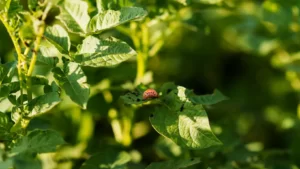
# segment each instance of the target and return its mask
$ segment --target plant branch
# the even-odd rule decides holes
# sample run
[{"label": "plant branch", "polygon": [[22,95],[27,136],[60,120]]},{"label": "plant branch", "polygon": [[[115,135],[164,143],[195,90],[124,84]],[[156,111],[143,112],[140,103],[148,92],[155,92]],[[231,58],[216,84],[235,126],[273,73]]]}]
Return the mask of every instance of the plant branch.
[{"label": "plant branch", "polygon": [[31,78],[37,59],[37,55],[40,45],[45,29],[45,22],[44,22],[46,18],[48,13],[50,10],[52,6],[52,3],[48,3],[43,13],[41,23],[39,26],[39,27],[36,39],[34,45],[34,47],[32,56],[29,68],[27,74],[27,89],[28,101],[31,101],[32,99],[32,91],[31,89],[32,85]]},{"label": "plant branch", "polygon": [[21,103],[23,103],[23,92],[22,75],[22,66],[23,64],[26,65],[26,61],[23,56],[21,51],[21,47],[18,42],[17,38],[13,35],[12,31],[13,31],[12,29],[6,21],[1,15],[0,18],[0,19],[3,24],[5,27],[12,41],[16,51],[18,58],[18,63],[17,67],[18,73],[20,84],[20,90],[21,96],[20,94]]}]

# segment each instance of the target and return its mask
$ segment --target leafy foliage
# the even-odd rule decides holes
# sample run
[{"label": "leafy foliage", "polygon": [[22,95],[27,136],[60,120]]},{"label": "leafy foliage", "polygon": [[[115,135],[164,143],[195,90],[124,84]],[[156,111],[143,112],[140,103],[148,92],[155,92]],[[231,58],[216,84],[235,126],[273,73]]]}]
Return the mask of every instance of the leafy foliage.
[{"label": "leafy foliage", "polygon": [[[206,0],[153,0],[149,1],[137,0],[23,0],[0,0],[0,32],[1,36],[0,45],[1,62],[0,67],[0,168],[45,169],[135,168],[176,168],[218,168],[222,169],[237,168],[247,169],[252,168],[300,168],[299,124],[300,110],[298,94],[300,90],[299,69],[299,2],[295,1],[258,0],[242,1]],[[147,95],[147,91],[152,91],[155,96]],[[165,81],[174,81],[177,85]]]},{"label": "leafy foliage", "polygon": [[54,74],[54,76],[61,88],[65,90],[67,95],[75,102],[79,105],[84,108],[86,108],[87,103],[89,94],[89,86],[88,86],[86,77],[80,66],[76,63],[72,62],[68,62],[70,63],[65,64],[63,70],[60,70],[62,69],[55,67],[52,71]]},{"label": "leafy foliage", "polygon": [[79,46],[79,50],[75,56],[75,60],[83,66],[98,67],[106,67],[115,65],[120,63],[130,58],[135,55],[136,55],[136,52],[128,45],[126,43],[116,39],[112,37],[104,39],[100,39],[93,36],[88,36],[88,37],[84,39],[82,45]]}]

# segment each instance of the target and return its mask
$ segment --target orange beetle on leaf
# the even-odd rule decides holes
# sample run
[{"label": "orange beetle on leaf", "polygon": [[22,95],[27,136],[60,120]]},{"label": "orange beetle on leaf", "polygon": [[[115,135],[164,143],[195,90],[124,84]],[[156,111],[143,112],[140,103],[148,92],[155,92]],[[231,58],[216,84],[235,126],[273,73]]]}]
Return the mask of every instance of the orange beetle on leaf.
[{"label": "orange beetle on leaf", "polygon": [[144,91],[143,96],[143,100],[151,99],[154,98],[158,98],[158,93],[153,89],[148,89]]}]

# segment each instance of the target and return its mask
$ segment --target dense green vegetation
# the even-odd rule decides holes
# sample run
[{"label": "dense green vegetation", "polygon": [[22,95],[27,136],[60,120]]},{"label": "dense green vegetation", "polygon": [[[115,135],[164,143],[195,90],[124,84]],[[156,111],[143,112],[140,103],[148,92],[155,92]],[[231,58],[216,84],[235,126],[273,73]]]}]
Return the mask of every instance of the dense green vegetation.
[{"label": "dense green vegetation", "polygon": [[1,58],[0,73],[0,168],[7,169],[174,169],[184,168],[197,169],[300,169],[300,120],[299,94],[300,88],[299,50],[300,46],[300,2],[296,0],[283,1],[278,0],[83,0],[0,0],[0,54]]}]

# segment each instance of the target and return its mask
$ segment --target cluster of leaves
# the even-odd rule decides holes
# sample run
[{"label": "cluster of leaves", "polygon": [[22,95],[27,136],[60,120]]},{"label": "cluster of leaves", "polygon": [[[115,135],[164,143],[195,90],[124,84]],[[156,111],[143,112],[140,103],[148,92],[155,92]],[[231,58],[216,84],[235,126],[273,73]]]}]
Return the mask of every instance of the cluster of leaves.
[{"label": "cluster of leaves", "polygon": [[[154,49],[148,52],[146,40],[141,44],[147,47],[137,47],[138,43],[134,43],[137,52],[126,43],[114,37],[107,36],[104,32],[122,24],[144,18],[148,13],[141,7],[129,7],[124,4],[115,9],[108,9],[109,3],[101,0],[96,1],[96,10],[89,12],[90,8],[88,2],[81,0],[47,0],[43,1],[37,0],[26,0],[26,6],[17,0],[0,0],[0,18],[11,38],[15,48],[15,61],[1,64],[0,71],[0,98],[2,103],[8,103],[5,110],[0,113],[0,141],[5,143],[1,145],[1,168],[40,168],[45,167],[39,160],[41,153],[55,152],[57,147],[65,143],[62,136],[56,131],[47,129],[45,130],[37,129],[28,132],[27,127],[33,119],[51,110],[61,102],[65,93],[72,101],[83,109],[87,109],[87,104],[90,97],[90,86],[87,82],[87,77],[83,71],[83,67],[112,67],[142,52],[153,55],[158,51],[162,44],[154,45],[155,39],[150,44]],[[191,149],[200,149],[222,144],[211,131],[206,112],[202,106],[216,103],[228,99],[217,90],[211,95],[196,96],[192,91],[168,82],[160,88],[161,94],[154,105],[155,109],[150,116],[150,122],[156,131],[184,148]],[[131,159],[130,155],[125,152],[104,151],[89,158],[80,168],[124,168]],[[168,168],[172,169],[186,167],[200,162],[199,158],[150,164],[146,169],[157,168]],[[139,90],[136,94],[131,93],[121,96],[126,104],[137,104],[147,102],[141,99],[143,90]],[[51,72],[47,75],[35,70],[39,64],[48,67]],[[52,24],[48,23],[48,17],[53,17]],[[40,91],[33,90],[37,87],[43,89]],[[55,10],[59,10],[59,14],[55,14]],[[146,32],[139,36],[143,38]],[[179,1],[180,3],[187,4],[186,2]],[[147,24],[151,23],[147,19]],[[119,30],[124,30],[121,26]],[[160,34],[160,38],[165,37]],[[144,70],[140,71],[142,75]]]}]

